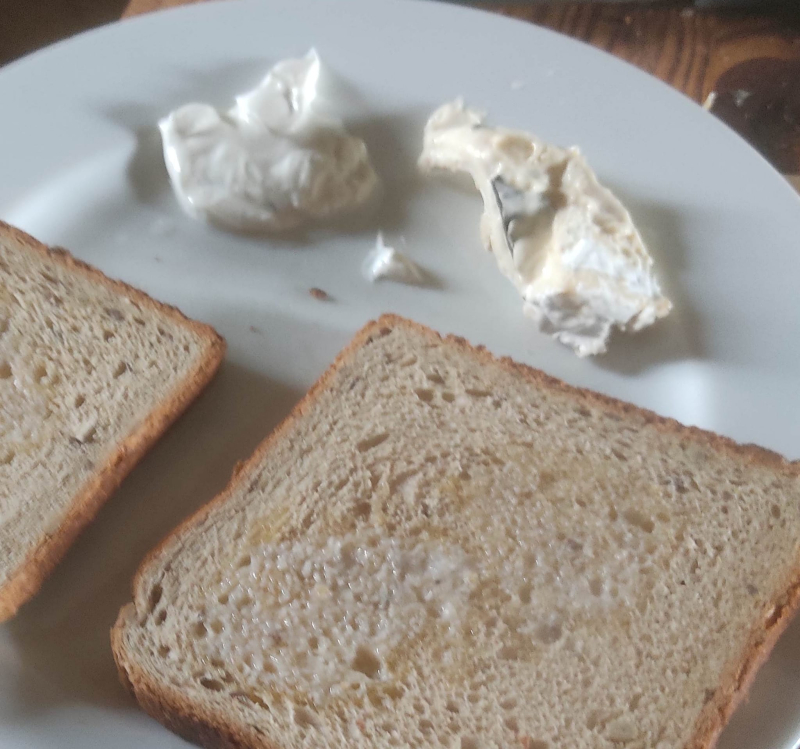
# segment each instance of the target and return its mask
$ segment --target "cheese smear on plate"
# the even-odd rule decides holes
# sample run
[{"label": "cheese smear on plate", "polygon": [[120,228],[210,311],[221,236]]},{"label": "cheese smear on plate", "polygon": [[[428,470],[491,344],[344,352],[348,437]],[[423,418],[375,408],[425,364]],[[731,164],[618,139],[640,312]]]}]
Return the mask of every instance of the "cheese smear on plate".
[{"label": "cheese smear on plate", "polygon": [[456,100],[437,109],[426,124],[419,165],[423,171],[445,170],[470,174],[485,203],[480,232],[485,246],[493,253],[502,272],[513,282],[524,300],[524,312],[535,320],[541,329],[583,356],[605,353],[612,328],[636,332],[668,314],[673,305],[662,293],[653,271],[653,261],[627,210],[608,188],[603,187],[577,148],[565,149],[545,143],[529,133],[484,125],[484,115]]}]

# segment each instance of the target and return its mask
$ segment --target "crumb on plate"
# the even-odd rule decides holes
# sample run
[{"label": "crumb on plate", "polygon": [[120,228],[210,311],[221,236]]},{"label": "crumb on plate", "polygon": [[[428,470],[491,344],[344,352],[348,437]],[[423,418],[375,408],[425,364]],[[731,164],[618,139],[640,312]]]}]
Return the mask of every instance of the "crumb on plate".
[{"label": "crumb on plate", "polygon": [[317,287],[313,287],[309,289],[309,294],[314,298],[318,300],[325,301],[329,301],[331,298],[329,294],[323,290]]}]

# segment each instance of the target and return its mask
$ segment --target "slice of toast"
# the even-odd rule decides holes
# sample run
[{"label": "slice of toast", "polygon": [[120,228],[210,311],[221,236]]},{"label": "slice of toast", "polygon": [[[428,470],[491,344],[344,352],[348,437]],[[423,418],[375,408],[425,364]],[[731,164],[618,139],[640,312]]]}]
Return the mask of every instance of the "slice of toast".
[{"label": "slice of toast", "polygon": [[224,341],[211,327],[189,320],[179,312],[73,258],[65,250],[46,247],[21,231],[0,221],[0,621],[10,618],[37,590],[74,539],[135,464],[207,384],[219,366],[225,351]]},{"label": "slice of toast", "polygon": [[390,315],[364,328],[289,417],[236,472],[227,490],[173,532],[143,563],[134,582],[134,601],[121,610],[111,642],[121,678],[144,709],[172,730],[207,747],[413,747],[558,749],[697,749],[711,746],[798,604],[800,577],[800,469],[776,454],[691,428],[623,403],[563,384],[537,371]]}]

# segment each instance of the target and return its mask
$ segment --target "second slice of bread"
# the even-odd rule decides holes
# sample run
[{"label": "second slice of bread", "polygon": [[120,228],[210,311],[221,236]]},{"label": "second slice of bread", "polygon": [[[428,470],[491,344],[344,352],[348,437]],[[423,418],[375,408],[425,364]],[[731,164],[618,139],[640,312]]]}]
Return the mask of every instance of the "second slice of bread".
[{"label": "second slice of bread", "polygon": [[48,248],[18,229],[0,222],[0,621],[13,615],[36,591],[80,531],[135,464],[211,379],[224,356],[225,342],[212,328],[186,318],[179,312],[73,258],[64,250]]},{"label": "second slice of bread", "polygon": [[710,747],[799,602],[800,478],[798,468],[772,453],[732,442],[563,383],[393,316],[385,317],[365,328],[286,421],[238,471],[225,492],[174,532],[143,564],[134,583],[134,601],[122,610],[111,638],[121,676],[143,708],[174,731],[205,746],[489,749],[521,746],[525,749],[695,749]]}]

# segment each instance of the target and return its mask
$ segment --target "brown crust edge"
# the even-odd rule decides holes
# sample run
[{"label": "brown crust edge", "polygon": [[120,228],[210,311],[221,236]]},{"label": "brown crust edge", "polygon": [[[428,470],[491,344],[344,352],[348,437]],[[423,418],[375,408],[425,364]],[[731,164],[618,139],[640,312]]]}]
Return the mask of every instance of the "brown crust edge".
[{"label": "brown crust edge", "polygon": [[695,737],[686,745],[686,749],[713,749],[720,735],[738,706],[745,701],[761,666],[765,663],[780,637],[800,608],[800,575],[798,575],[765,618],[763,623],[755,626],[741,658],[733,663],[730,670],[731,676],[717,690],[714,698],[705,706],[695,725]]},{"label": "brown crust edge", "polygon": [[[423,325],[392,314],[385,314],[362,328],[283,421],[256,449],[249,459],[235,467],[230,483],[222,492],[184,521],[146,556],[133,581],[134,601],[143,602],[145,595],[141,585],[151,566],[187,533],[203,522],[216,507],[224,503],[235,488],[262,460],[271,447],[295,421],[313,407],[317,395],[325,389],[338,371],[357,351],[385,329],[398,328],[411,329],[436,342],[446,342],[474,355],[484,364],[497,364],[536,385],[557,391],[619,415],[638,415],[648,425],[661,431],[679,435],[753,463],[795,476],[800,475],[800,463],[791,463],[778,454],[755,445],[743,445],[720,435],[685,425],[647,410],[593,391],[574,387],[529,366],[518,363],[507,357],[496,358],[483,346],[473,346],[462,337],[441,335]],[[275,744],[257,733],[254,726],[231,724],[220,711],[201,711],[177,688],[150,680],[147,674],[126,651],[125,626],[136,619],[136,603],[129,603],[121,611],[111,633],[112,650],[121,681],[145,711],[168,728],[188,740],[210,749],[275,749]],[[714,698],[702,709],[685,749],[713,749],[719,735],[736,708],[746,696],[758,670],[800,606],[800,570],[800,565],[770,615],[754,627],[744,652],[729,665],[730,678],[718,688]]]},{"label": "brown crust edge", "polygon": [[0,623],[13,617],[21,606],[35,594],[82,530],[94,517],[99,509],[131,470],[167,429],[201,393],[219,368],[226,350],[225,340],[211,327],[188,318],[176,308],[156,301],[143,292],[123,282],[109,278],[97,269],[75,258],[65,249],[48,247],[19,229],[0,221],[0,237],[6,237],[18,246],[13,251],[32,252],[136,302],[141,306],[165,315],[191,330],[206,341],[206,348],[195,366],[154,411],[125,438],[75,497],[59,527],[51,534],[44,534],[39,543],[0,589]]},{"label": "brown crust edge", "polygon": [[125,619],[129,616],[135,617],[133,604],[129,604],[121,610],[117,623],[111,630],[111,645],[120,680],[124,686],[145,712],[168,729],[188,741],[209,749],[278,749],[277,745],[267,739],[256,726],[244,722],[240,724],[225,720],[223,716],[215,716],[206,713],[172,685],[160,685],[154,680],[148,679],[146,674],[128,654],[124,644],[125,634],[124,629]]}]

